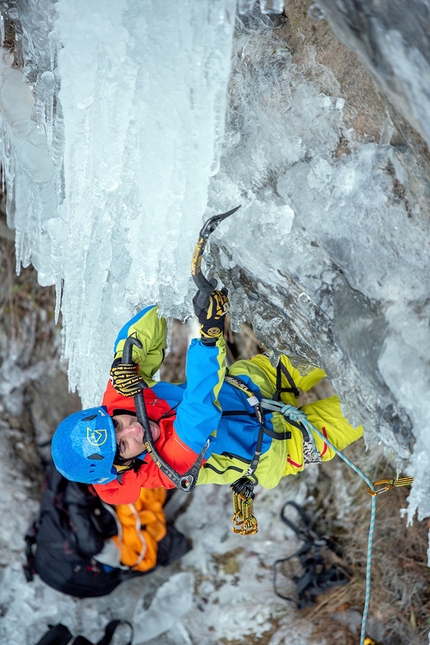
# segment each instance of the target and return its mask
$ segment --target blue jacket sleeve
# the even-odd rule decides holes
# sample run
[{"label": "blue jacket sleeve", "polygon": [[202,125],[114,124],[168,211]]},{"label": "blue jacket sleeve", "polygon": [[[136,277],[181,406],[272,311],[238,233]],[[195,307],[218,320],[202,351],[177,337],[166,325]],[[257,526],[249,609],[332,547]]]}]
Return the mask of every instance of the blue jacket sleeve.
[{"label": "blue jacket sleeve", "polygon": [[186,370],[187,384],[182,401],[178,407],[176,419],[174,423],[175,430],[181,441],[198,454],[211,434],[215,435],[221,418],[222,411],[218,399],[219,392],[223,382],[226,370],[225,361],[226,348],[224,339],[222,336],[213,347],[204,346],[200,340],[194,339],[188,349]]}]

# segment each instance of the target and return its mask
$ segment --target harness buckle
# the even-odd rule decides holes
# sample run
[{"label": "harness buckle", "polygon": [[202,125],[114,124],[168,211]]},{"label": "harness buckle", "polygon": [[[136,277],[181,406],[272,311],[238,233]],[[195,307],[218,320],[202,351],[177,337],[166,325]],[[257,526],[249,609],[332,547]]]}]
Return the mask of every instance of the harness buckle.
[{"label": "harness buckle", "polygon": [[250,396],[247,400],[248,405],[252,407],[258,406],[259,402],[258,398],[254,395],[252,396]]}]

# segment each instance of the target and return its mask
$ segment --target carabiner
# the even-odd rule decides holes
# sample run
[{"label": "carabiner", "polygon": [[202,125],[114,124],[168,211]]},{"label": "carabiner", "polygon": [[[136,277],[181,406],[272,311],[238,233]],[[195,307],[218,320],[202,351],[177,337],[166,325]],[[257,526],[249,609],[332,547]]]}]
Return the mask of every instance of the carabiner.
[{"label": "carabiner", "polygon": [[373,497],[381,494],[391,489],[395,484],[395,480],[391,479],[383,479],[373,482],[373,487],[380,486],[384,486],[378,490],[372,490],[369,485],[368,487],[367,485],[367,492]]},{"label": "carabiner", "polygon": [[389,490],[394,487],[407,486],[412,485],[413,481],[413,477],[403,477],[405,478],[393,479],[383,479],[373,482],[373,487],[378,486],[383,486],[383,488],[376,490],[371,490],[370,486],[367,486],[367,492],[372,496],[376,496]]}]

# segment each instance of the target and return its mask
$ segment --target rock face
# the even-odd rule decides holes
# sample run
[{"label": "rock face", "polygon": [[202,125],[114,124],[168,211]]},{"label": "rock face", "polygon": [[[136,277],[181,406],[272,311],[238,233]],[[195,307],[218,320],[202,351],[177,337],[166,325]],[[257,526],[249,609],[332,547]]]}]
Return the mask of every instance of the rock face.
[{"label": "rock face", "polygon": [[428,144],[430,143],[430,125],[428,117],[430,109],[430,6],[425,0],[411,0],[406,3],[401,0],[318,0],[318,5],[326,11],[326,16],[336,36],[354,52],[374,79],[387,99],[393,107]]},{"label": "rock face", "polygon": [[[315,60],[329,67],[339,83],[342,96],[346,99],[344,118],[362,140],[394,145],[392,161],[387,162],[387,171],[392,177],[392,197],[402,203],[409,219],[420,220],[425,232],[410,251],[413,255],[419,247],[428,245],[428,233],[430,185],[430,123],[430,5],[424,0],[412,0],[406,4],[401,0],[318,0],[317,4],[293,1],[286,3],[286,13],[289,19],[289,42],[293,49],[293,60],[302,60],[307,44],[315,47]],[[386,401],[385,407],[376,401],[372,422],[379,424],[382,438],[393,432],[405,447],[414,440],[405,410],[399,406],[399,396],[397,402],[391,401],[387,382],[392,386],[388,374],[381,378],[384,361],[382,354],[389,344],[394,330],[386,330],[388,303],[354,296],[346,283],[341,281],[334,294],[338,316],[342,310],[354,314],[348,325],[342,315],[334,318],[335,336],[339,339],[343,357],[347,357],[362,376],[356,385],[360,391],[363,381],[368,379],[379,401]],[[408,295],[411,314],[408,334],[404,334],[404,354],[411,356],[417,354],[407,340],[420,334],[420,321],[414,313],[426,311],[425,297],[416,298],[413,291]],[[417,373],[425,376],[429,358],[423,350]],[[397,371],[407,370],[408,360],[403,360],[399,351]],[[332,246],[328,253],[339,268],[339,258]],[[325,17],[311,25],[306,17]],[[415,458],[426,446],[417,445],[415,451]],[[407,260],[399,249],[399,265]],[[362,358],[373,355],[373,365]],[[370,399],[365,396],[361,406],[365,408]],[[366,338],[373,338],[363,353]],[[356,300],[355,310],[346,303]],[[413,397],[413,385],[409,394],[409,402]],[[422,376],[415,379],[415,385],[422,380]],[[344,392],[351,399],[353,392]],[[370,333],[372,328],[378,330],[376,334]],[[429,418],[427,410],[422,419]],[[382,242],[380,252],[385,252]]]},{"label": "rock face", "polygon": [[[79,398],[68,391],[66,367],[60,360],[61,339],[59,326],[54,323],[55,294],[53,289],[46,289],[37,284],[36,272],[30,268],[23,270],[19,276],[14,274],[15,262],[13,232],[4,224],[3,199],[0,199],[0,272],[3,276],[0,289],[0,306],[2,313],[0,324],[0,424],[9,442],[5,450],[9,449],[14,468],[19,472],[23,470],[25,477],[39,484],[43,475],[41,465],[50,462],[50,439],[58,423],[65,417],[81,407]],[[33,493],[38,496],[38,486],[34,486]]]}]

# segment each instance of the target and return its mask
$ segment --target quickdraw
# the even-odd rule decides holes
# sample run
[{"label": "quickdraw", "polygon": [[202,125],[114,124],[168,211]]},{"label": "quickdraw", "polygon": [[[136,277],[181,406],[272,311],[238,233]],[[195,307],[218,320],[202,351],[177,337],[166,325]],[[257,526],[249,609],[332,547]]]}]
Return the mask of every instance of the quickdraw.
[{"label": "quickdraw", "polygon": [[245,474],[230,486],[232,492],[233,512],[232,520],[233,524],[232,529],[233,532],[241,535],[252,535],[258,533],[258,522],[254,514],[253,502],[255,497],[254,488],[258,481],[254,473],[257,468],[261,454],[263,441],[264,427],[264,414],[262,410],[260,402],[252,391],[239,377],[226,375],[225,380],[242,391],[247,397],[247,403],[253,408],[260,425],[255,452],[252,460]]},{"label": "quickdraw", "polygon": [[[372,497],[377,496],[389,490],[394,487],[409,486],[413,484],[414,478],[412,477],[403,477],[405,478],[391,479],[383,479],[373,482],[373,490],[367,485],[367,491]],[[381,486],[383,487],[378,489],[375,488]]]}]

